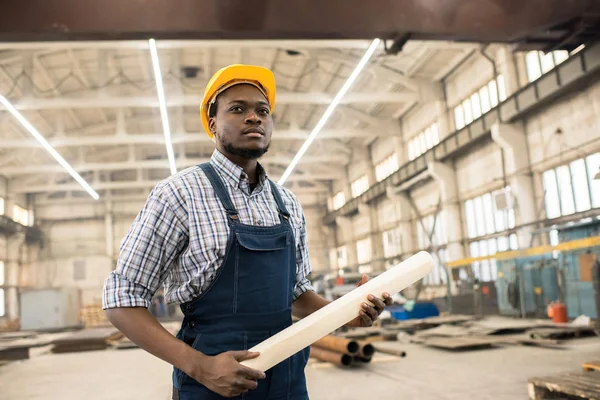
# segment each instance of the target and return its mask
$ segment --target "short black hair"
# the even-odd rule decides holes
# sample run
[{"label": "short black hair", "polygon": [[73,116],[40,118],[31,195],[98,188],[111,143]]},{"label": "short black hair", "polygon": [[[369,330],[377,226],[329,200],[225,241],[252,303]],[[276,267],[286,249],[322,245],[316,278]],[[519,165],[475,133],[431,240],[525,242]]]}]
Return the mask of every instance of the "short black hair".
[{"label": "short black hair", "polygon": [[208,113],[208,117],[211,118],[216,116],[217,112],[218,104],[217,105],[218,99],[218,95],[213,102],[209,104]]}]

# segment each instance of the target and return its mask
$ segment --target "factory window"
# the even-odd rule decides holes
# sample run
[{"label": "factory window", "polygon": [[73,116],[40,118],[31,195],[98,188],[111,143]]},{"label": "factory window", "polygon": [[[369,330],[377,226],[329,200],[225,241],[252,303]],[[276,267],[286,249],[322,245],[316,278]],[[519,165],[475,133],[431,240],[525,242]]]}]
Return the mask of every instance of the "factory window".
[{"label": "factory window", "polygon": [[359,264],[364,264],[368,263],[372,260],[371,243],[371,238],[368,238],[357,241],[356,245],[357,249],[357,260]]},{"label": "factory window", "polygon": [[31,225],[30,218],[30,216],[33,217],[33,214],[29,211],[17,205],[13,205],[13,215],[12,217],[15,222],[17,222],[22,225],[29,226]]},{"label": "factory window", "polygon": [[362,177],[354,181],[351,185],[351,189],[353,197],[357,197],[359,196],[368,190],[369,186],[369,182],[367,176],[362,176]]},{"label": "factory window", "polygon": [[5,203],[3,198],[0,198],[0,215],[4,215],[5,211]]},{"label": "factory window", "polygon": [[[429,275],[424,278],[423,283],[427,285],[439,285],[446,282],[446,276],[443,263],[448,262],[448,256],[447,251],[444,247],[448,242],[445,224],[445,212],[442,210],[437,216],[433,214],[423,217],[423,224],[417,222],[417,236],[419,249],[426,250],[432,252],[436,246],[436,254],[433,255],[434,261],[434,269]],[[432,237],[433,245],[429,238],[429,234],[433,231]],[[426,226],[424,230],[422,225]]]},{"label": "factory window", "polygon": [[[417,236],[419,249],[426,250],[431,250],[432,245],[429,239],[429,235],[433,228],[433,246],[442,246],[448,243],[444,217],[445,213],[443,210],[435,217],[433,214],[423,217],[423,223],[417,223]],[[426,226],[424,231],[422,225]],[[435,221],[435,228],[434,225],[434,219]]]},{"label": "factory window", "polygon": [[544,189],[544,197],[546,212],[546,217],[550,219],[573,214],[576,212],[586,211],[592,208],[600,207],[600,180],[594,179],[600,169],[600,153],[596,153],[584,158],[578,159],[564,165],[545,171],[542,176]]},{"label": "factory window", "polygon": [[348,265],[347,252],[346,246],[341,246],[336,249],[336,251],[337,265],[338,269],[344,268]]},{"label": "factory window", "polygon": [[479,89],[474,93],[465,99],[454,110],[454,118],[456,131],[461,129],[491,110],[494,107],[498,105],[499,101],[504,101],[506,98],[506,92],[504,79],[502,75],[498,75],[497,79],[493,79]]},{"label": "factory window", "polygon": [[332,206],[333,210],[337,210],[342,207],[345,203],[345,196],[342,190],[333,197],[332,202]]},{"label": "factory window", "polygon": [[[516,233],[509,236],[475,241],[469,243],[470,257],[477,257],[492,256],[499,252],[518,249]],[[497,276],[497,265],[495,259],[490,259],[472,263],[473,272],[473,276],[482,282],[487,282],[496,280]]]},{"label": "factory window", "polygon": [[465,211],[467,227],[467,234],[469,238],[475,238],[479,236],[501,232],[515,227],[515,218],[512,200],[512,193],[509,185],[506,188],[485,194],[465,202]]},{"label": "factory window", "polygon": [[[527,74],[529,82],[532,82],[551,70],[557,65],[569,58],[569,51],[560,50],[547,53],[540,51],[532,51],[527,53],[525,60],[526,62]],[[579,48],[570,53],[574,55]]]},{"label": "factory window", "polygon": [[396,228],[383,232],[383,243],[384,257],[389,258],[397,256],[402,253],[402,249],[401,236],[400,228]]},{"label": "factory window", "polygon": [[590,191],[592,195],[592,207],[596,208],[600,208],[600,176],[598,176],[600,173],[600,153],[596,153],[587,157],[586,162],[588,174],[588,179]]},{"label": "factory window", "polygon": [[424,153],[436,145],[440,142],[439,131],[438,123],[436,122],[429,126],[423,131],[414,137],[409,141],[409,147],[408,152],[409,160],[412,160]]},{"label": "factory window", "polygon": [[445,284],[447,280],[446,272],[444,270],[445,264],[448,260],[448,254],[446,249],[439,249],[436,255],[433,256],[434,262],[434,267],[431,273],[424,277],[423,282],[426,285],[438,285]]},{"label": "factory window", "polygon": [[377,182],[381,181],[393,173],[398,170],[399,165],[398,164],[398,160],[397,155],[398,154],[394,153],[389,156],[381,162],[376,165],[375,171]]}]

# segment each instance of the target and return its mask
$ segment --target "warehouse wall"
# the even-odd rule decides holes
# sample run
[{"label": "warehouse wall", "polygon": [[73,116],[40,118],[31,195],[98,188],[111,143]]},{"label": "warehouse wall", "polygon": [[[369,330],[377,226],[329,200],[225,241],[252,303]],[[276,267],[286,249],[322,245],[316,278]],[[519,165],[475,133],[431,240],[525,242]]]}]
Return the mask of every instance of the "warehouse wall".
[{"label": "warehouse wall", "polygon": [[[31,266],[29,278],[33,286],[40,288],[47,287],[78,287],[81,291],[83,305],[99,304],[101,300],[101,292],[104,281],[109,273],[115,266],[121,240],[144,202],[136,201],[107,203],[99,201],[95,202],[89,201],[84,202],[47,205],[40,205],[36,207],[38,221],[46,239],[45,246],[37,255]],[[106,222],[112,218],[112,225]]]},{"label": "warehouse wall", "polygon": [[[534,191],[536,198],[536,204],[543,204],[543,192],[542,173],[547,170],[567,163],[575,159],[581,158],[585,155],[600,151],[600,82],[596,82],[581,92],[558,101],[527,119],[524,124],[532,170],[534,174]],[[544,212],[537,216],[542,220],[545,216]],[[563,134],[557,134],[557,129],[561,130]]]},{"label": "warehouse wall", "polygon": [[[108,274],[115,267],[120,245],[135,217],[143,205],[143,200],[114,202],[109,206],[103,201],[65,204],[37,205],[37,218],[47,241],[43,250],[38,252],[26,277],[32,286],[40,288],[45,287],[76,287],[81,289],[83,304],[98,304],[101,300],[101,289]],[[309,206],[304,209],[308,231],[309,247],[312,265],[315,272],[328,268],[328,251],[329,245],[326,232],[321,229],[324,212],[322,208]],[[107,213],[112,215],[112,224],[107,223]],[[112,246],[108,245],[107,240],[112,236]],[[107,231],[112,228],[112,233]]]},{"label": "warehouse wall", "polygon": [[[525,174],[533,177],[535,200],[534,208],[536,215],[544,207],[541,175],[543,171],[600,150],[600,81],[583,90],[549,104],[529,115],[527,119],[515,124],[525,135],[530,168]],[[488,137],[482,140],[459,157],[444,162],[455,172],[457,194],[458,214],[461,219],[462,242],[466,244],[466,223],[464,213],[464,201],[510,184],[511,173],[504,175],[510,156]],[[494,77],[492,64],[480,54],[475,53],[470,59],[445,79],[446,113],[454,132],[454,107],[468,97]],[[438,119],[436,104],[429,103],[413,107],[401,120],[402,131],[397,137],[379,138],[369,147],[373,166],[384,159],[395,150],[403,147],[401,160],[407,160],[406,142]],[[356,246],[356,241],[368,234],[377,235],[394,226],[399,226],[399,200],[385,197],[372,204],[376,209],[378,232],[370,232],[369,213],[362,211],[350,218],[351,231],[338,226],[336,231],[337,245],[345,245],[351,248]],[[505,79],[522,87],[528,84],[524,54],[511,55],[498,46],[490,46],[485,52],[497,62],[497,73],[507,74],[513,72],[511,76],[506,75]],[[411,189],[410,194],[421,214],[426,215],[434,213],[440,193],[440,183],[427,177]],[[366,173],[363,164],[348,166],[348,174],[351,179]],[[411,233],[415,247],[417,242],[415,236],[417,220],[412,212]],[[343,182],[335,182],[333,194],[343,190],[348,191]],[[469,255],[468,247],[464,246],[464,255]],[[559,127],[563,135],[555,134]],[[543,219],[544,215],[537,215],[536,219]],[[406,253],[417,249],[403,249]],[[507,86],[507,95],[511,92]]]}]

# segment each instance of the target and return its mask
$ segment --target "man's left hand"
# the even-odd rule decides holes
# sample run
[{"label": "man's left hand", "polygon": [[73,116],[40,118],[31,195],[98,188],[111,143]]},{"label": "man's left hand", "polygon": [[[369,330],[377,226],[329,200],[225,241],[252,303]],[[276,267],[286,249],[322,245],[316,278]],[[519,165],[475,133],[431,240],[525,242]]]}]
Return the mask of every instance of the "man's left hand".
[{"label": "man's left hand", "polygon": [[[376,321],[386,306],[389,306],[393,304],[393,300],[389,294],[384,292],[381,299],[370,293],[367,298],[371,304],[366,303],[362,303],[362,308],[359,313],[359,316],[349,322],[346,326],[351,327],[368,327],[372,326],[374,321]],[[362,279],[356,286],[360,286],[366,283],[369,279],[367,275],[363,275]]]}]

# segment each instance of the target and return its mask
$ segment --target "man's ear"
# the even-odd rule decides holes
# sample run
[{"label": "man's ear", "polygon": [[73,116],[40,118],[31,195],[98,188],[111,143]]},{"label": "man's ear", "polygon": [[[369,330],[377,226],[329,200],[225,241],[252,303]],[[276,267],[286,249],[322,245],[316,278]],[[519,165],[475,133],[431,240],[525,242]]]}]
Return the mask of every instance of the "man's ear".
[{"label": "man's ear", "polygon": [[213,136],[216,136],[216,121],[214,117],[210,117],[212,118],[209,118],[208,125],[210,131]]}]

